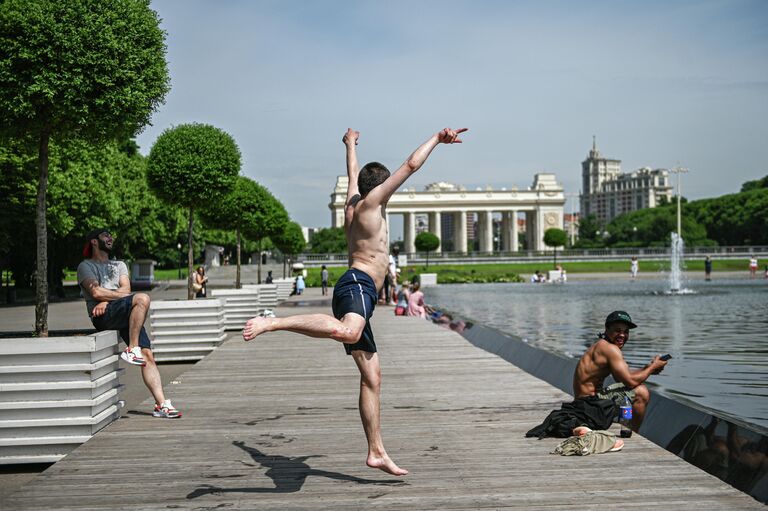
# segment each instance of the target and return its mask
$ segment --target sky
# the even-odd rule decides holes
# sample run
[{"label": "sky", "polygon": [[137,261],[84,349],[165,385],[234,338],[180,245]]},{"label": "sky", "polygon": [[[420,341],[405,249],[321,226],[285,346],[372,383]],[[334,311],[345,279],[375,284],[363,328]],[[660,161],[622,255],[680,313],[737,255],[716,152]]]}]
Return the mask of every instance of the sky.
[{"label": "sky", "polygon": [[582,161],[587,157],[594,136],[602,156],[621,160],[624,173],[645,166],[655,168],[686,167],[691,171],[682,177],[682,196],[695,199],[737,192],[743,182],[768,175],[768,2],[759,0],[645,1],[399,1],[264,0],[236,1],[155,0],[151,4],[163,21],[172,89],[137,141],[145,155],[163,130],[188,122],[210,123],[233,135],[243,155],[242,173],[267,187],[286,207],[292,219],[307,227],[331,226],[329,204],[336,176],[346,174],[342,137],[348,126],[361,132],[358,153],[361,164],[375,159],[394,171],[417,146],[443,127],[469,127],[462,145],[438,147],[425,165],[406,183],[419,189],[438,180],[468,186],[529,187],[537,172],[552,172],[568,193],[579,193]]}]

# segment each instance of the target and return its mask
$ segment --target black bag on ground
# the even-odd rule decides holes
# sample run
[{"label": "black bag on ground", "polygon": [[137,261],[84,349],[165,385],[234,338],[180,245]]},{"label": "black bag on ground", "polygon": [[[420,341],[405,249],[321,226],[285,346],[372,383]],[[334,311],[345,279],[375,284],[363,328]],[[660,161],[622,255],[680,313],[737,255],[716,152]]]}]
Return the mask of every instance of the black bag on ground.
[{"label": "black bag on ground", "polygon": [[553,410],[542,423],[526,433],[525,437],[553,437],[566,438],[572,436],[572,431],[575,427],[586,426],[594,430],[608,430],[618,413],[618,408],[612,399],[599,399],[596,395],[583,398],[579,398],[570,403],[563,403],[560,410]]}]

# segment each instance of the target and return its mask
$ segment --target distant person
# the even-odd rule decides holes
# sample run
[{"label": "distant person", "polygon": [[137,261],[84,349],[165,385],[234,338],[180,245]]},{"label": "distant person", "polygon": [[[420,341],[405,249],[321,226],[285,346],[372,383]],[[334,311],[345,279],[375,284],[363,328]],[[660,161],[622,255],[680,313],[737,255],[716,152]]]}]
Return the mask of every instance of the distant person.
[{"label": "distant person", "polygon": [[119,355],[125,362],[142,367],[143,381],[156,401],[152,415],[159,418],[180,418],[182,415],[164,395],[160,374],[154,359],[150,340],[143,326],[150,306],[150,297],[144,293],[131,293],[130,279],[127,267],[124,262],[109,259],[113,246],[113,237],[107,229],[94,229],[87,234],[83,254],[85,258],[77,267],[77,280],[85,298],[88,314],[97,331],[118,330],[121,337],[128,347]]},{"label": "distant person", "polygon": [[[594,395],[602,399],[612,399],[619,407],[627,396],[633,404],[632,429],[637,432],[643,420],[646,408],[651,395],[644,383],[651,375],[659,374],[668,363],[657,356],[642,369],[629,369],[621,351],[629,339],[630,330],[636,328],[628,313],[621,311],[614,311],[605,319],[605,331],[597,341],[585,353],[578,362],[573,379],[574,395],[577,399]],[[603,388],[604,381],[610,375],[618,382]]]},{"label": "distant person", "polygon": [[403,316],[407,315],[408,304],[409,290],[410,283],[406,280],[400,285],[398,290],[396,294],[397,299],[395,307],[395,315],[399,316]]},{"label": "distant person", "polygon": [[322,265],[321,272],[321,281],[322,295],[325,296],[328,294],[329,273],[327,269],[326,265]]},{"label": "distant person", "polygon": [[302,295],[305,288],[305,282],[303,276],[301,274],[297,276],[296,281],[296,294],[298,295]]},{"label": "distant person", "polygon": [[420,283],[417,281],[412,283],[408,299],[408,304],[407,315],[420,317],[426,319],[427,315],[424,299],[424,294],[420,289]]},{"label": "distant person", "polygon": [[531,276],[530,281],[532,283],[544,283],[546,282],[546,278],[539,270],[535,270],[535,273]]},{"label": "distant person", "polygon": [[396,245],[392,250],[392,252],[389,256],[389,260],[387,274],[383,284],[384,300],[389,305],[395,305],[393,298],[397,285],[397,263],[396,258],[399,253],[399,249]]},{"label": "distant person", "polygon": [[203,298],[207,296],[207,286],[208,278],[205,274],[205,270],[203,266],[199,266],[193,274],[193,280],[192,285],[195,292],[195,298]]},{"label": "distant person", "polygon": [[632,256],[631,260],[630,271],[632,280],[636,280],[638,272],[639,268],[639,264],[637,256]]},{"label": "distant person", "polygon": [[243,332],[244,340],[249,341],[266,331],[287,330],[318,338],[329,338],[344,344],[346,353],[352,356],[361,374],[359,404],[359,410],[368,445],[367,465],[394,475],[405,475],[409,471],[399,468],[385,451],[380,432],[380,409],[381,377],[380,364],[370,322],[388,267],[388,229],[385,212],[386,206],[391,197],[413,173],[419,169],[438,145],[460,143],[459,135],[467,129],[453,130],[446,128],[431,137],[414,151],[392,175],[381,163],[372,162],[359,169],[356,151],[359,133],[349,128],[342,140],[346,147],[348,185],[344,215],[350,269],[335,283],[333,298],[333,317],[323,314],[296,315],[277,318],[253,318],[247,322]]},{"label": "distant person", "polygon": [[766,265],[765,268],[764,276],[767,280],[768,278],[768,265]]},{"label": "distant person", "polygon": [[273,279],[272,270],[269,270],[266,277],[265,282],[267,284],[271,284],[273,283]]},{"label": "distant person", "polygon": [[705,279],[705,281],[711,281],[712,264],[712,260],[710,256],[706,256],[704,263]]},{"label": "distant person", "polygon": [[755,278],[758,267],[758,262],[757,258],[753,255],[751,256],[750,257],[749,266],[750,278]]}]

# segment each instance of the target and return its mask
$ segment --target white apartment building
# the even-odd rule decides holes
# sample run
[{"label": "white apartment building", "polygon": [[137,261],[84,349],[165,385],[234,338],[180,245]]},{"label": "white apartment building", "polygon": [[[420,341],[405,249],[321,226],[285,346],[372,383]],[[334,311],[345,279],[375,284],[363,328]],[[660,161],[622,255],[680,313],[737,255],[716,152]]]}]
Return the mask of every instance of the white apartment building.
[{"label": "white apartment building", "polygon": [[668,169],[653,169],[644,167],[629,173],[621,173],[621,160],[602,157],[593,138],[593,146],[586,160],[582,162],[582,192],[580,198],[581,219],[593,213],[604,225],[620,214],[641,209],[656,207],[664,196],[669,201],[672,197],[672,188]]}]

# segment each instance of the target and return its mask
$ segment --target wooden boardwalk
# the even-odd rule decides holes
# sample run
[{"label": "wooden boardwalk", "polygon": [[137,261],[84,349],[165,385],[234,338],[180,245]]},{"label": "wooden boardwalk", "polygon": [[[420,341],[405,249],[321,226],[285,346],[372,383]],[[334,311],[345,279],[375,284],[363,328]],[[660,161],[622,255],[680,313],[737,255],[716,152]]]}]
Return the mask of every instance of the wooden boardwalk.
[{"label": "wooden boardwalk", "polygon": [[[356,509],[440,510],[521,509],[696,509],[765,509],[760,503],[635,434],[622,452],[582,457],[562,457],[549,454],[558,439],[528,440],[523,435],[569,396],[494,356],[474,347],[457,334],[416,318],[394,318],[391,308],[380,307],[373,320],[383,368],[382,428],[386,448],[395,461],[412,472],[404,478],[396,478],[364,466],[366,446],[356,406],[359,378],[351,358],[334,341],[310,339],[288,333],[268,334],[247,345],[233,334],[225,344],[179,378],[166,392],[185,415],[180,421],[156,419],[147,414],[148,404],[112,425],[0,504],[0,509],[70,509],[74,510],[165,509],[351,510]],[[280,315],[329,310],[325,308],[280,308]]]}]

